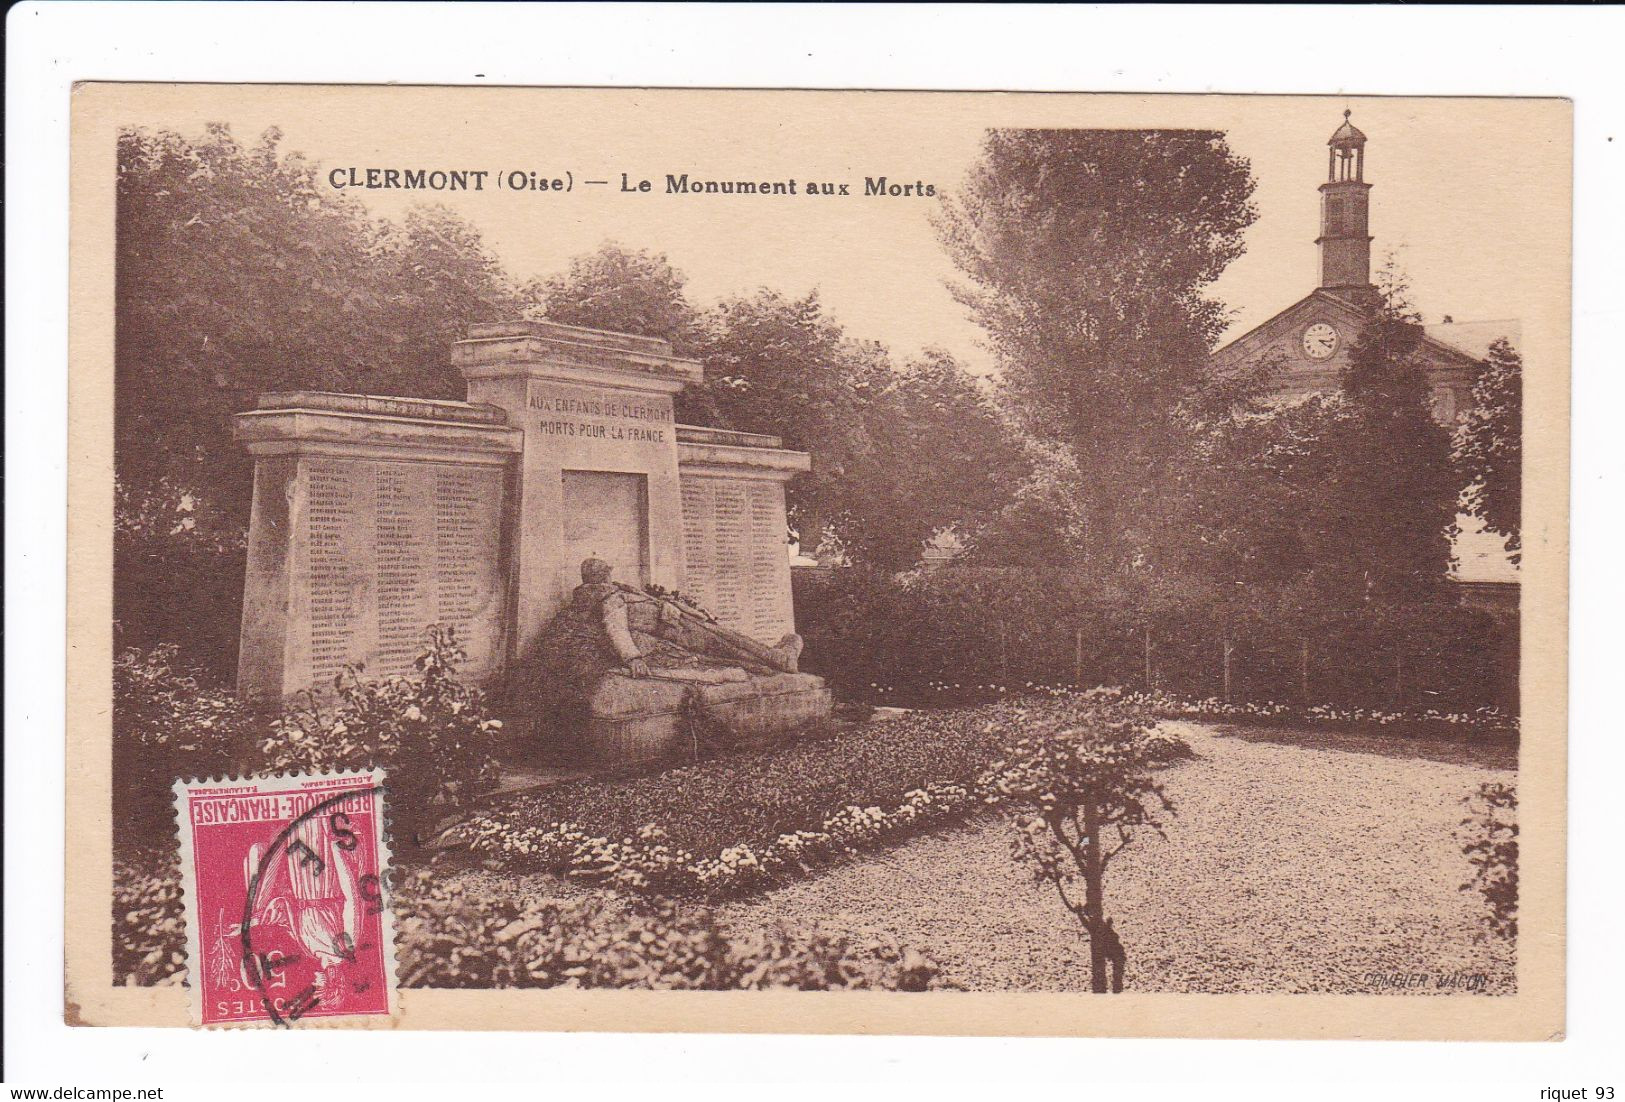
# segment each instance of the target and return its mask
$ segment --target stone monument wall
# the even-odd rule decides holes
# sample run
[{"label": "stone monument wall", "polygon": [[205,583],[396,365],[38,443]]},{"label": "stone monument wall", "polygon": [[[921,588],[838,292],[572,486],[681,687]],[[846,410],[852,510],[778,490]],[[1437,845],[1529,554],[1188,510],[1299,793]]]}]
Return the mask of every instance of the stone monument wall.
[{"label": "stone monument wall", "polygon": [[[453,360],[467,380],[470,400],[500,408],[523,437],[512,526],[514,550],[516,650],[524,651],[580,582],[579,563],[590,554],[611,560],[619,581],[677,587],[682,577],[681,519],[673,396],[685,385],[702,377],[699,363],[674,356],[665,341],[543,322],[478,325],[453,348]],[[626,475],[641,481],[636,495],[639,517],[607,511],[587,521],[571,512],[596,496],[607,508],[625,502]],[[634,545],[637,561],[626,561]]]},{"label": "stone monument wall", "polygon": [[780,452],[778,438],[681,426],[678,437],[685,562],[683,590],[726,626],[770,645],[794,629],[784,482],[803,466],[798,453]]}]

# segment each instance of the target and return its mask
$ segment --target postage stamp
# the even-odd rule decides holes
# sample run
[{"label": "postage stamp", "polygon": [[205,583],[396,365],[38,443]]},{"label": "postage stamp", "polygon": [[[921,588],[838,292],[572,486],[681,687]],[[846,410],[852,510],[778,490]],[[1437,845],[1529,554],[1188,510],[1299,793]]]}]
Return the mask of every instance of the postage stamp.
[{"label": "postage stamp", "polygon": [[387,900],[389,853],[384,827],[383,772],[373,771],[176,782],[193,1025],[289,1027],[304,1021],[391,1017],[396,1005],[393,926]]}]

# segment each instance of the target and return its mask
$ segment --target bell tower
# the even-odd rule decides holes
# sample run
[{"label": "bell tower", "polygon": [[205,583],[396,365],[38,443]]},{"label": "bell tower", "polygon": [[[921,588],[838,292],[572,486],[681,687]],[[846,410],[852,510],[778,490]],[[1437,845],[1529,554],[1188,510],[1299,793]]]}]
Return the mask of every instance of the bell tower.
[{"label": "bell tower", "polygon": [[1315,240],[1320,250],[1321,288],[1368,294],[1371,288],[1369,214],[1369,184],[1363,179],[1365,135],[1349,121],[1351,110],[1345,110],[1343,123],[1329,139],[1328,177],[1319,188],[1322,196],[1320,236]]}]

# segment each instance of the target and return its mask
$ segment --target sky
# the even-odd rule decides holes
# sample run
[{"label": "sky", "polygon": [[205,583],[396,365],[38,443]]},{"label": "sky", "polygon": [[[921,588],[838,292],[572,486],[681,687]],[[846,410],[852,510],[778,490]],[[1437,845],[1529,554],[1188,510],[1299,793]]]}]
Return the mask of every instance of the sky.
[{"label": "sky", "polygon": [[[930,346],[944,347],[979,372],[992,367],[980,333],[946,288],[956,276],[930,225],[936,199],[862,197],[865,175],[952,189],[965,176],[987,126],[1196,126],[1225,130],[1232,150],[1252,163],[1259,217],[1246,235],[1247,251],[1210,290],[1230,310],[1232,338],[1310,292],[1317,282],[1318,184],[1325,179],[1326,142],[1347,108],[1366,135],[1374,264],[1394,252],[1427,321],[1520,318],[1530,298],[1568,275],[1552,254],[1551,220],[1530,216],[1541,189],[1528,184],[1567,171],[1567,116],[1554,101],[1334,97],[1138,96],[891,93],[756,93],[580,90],[173,86],[133,112],[129,122],[199,133],[206,121],[226,122],[246,142],[273,124],[283,130],[283,146],[331,168],[485,169],[488,190],[433,195],[474,223],[505,268],[517,278],[549,275],[606,240],[662,252],[689,278],[688,291],[698,306],[766,284],[792,296],[817,288],[826,309],[852,336],[882,341],[900,361]],[[858,195],[841,198],[666,195],[665,175],[685,173],[696,179],[845,180]],[[571,192],[516,192],[489,186],[495,175],[516,170],[577,181]],[[379,216],[397,217],[429,192],[353,190]],[[650,193],[620,191],[622,174],[653,183]]]}]

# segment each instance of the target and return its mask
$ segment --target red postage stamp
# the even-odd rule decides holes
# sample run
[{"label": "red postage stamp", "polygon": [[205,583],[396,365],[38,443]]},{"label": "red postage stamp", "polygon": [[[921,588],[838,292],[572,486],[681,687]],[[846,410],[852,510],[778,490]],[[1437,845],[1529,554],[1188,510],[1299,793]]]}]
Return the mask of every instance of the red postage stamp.
[{"label": "red postage stamp", "polygon": [[176,782],[193,1024],[208,1026],[285,1026],[308,1022],[392,1017],[396,1007],[392,919],[387,900],[389,850],[384,831],[383,773],[376,771]]}]

